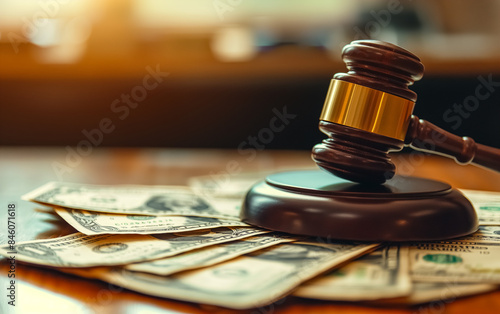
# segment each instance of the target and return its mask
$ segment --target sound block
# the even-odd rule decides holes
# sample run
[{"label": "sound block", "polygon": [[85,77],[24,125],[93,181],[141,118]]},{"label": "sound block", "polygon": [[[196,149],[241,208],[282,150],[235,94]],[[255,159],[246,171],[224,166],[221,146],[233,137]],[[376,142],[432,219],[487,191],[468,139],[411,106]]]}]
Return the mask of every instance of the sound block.
[{"label": "sound block", "polygon": [[463,236],[475,232],[479,226],[475,210],[464,195],[447,184],[437,181],[421,178],[402,176],[396,176],[382,185],[364,185],[345,180],[319,170],[277,173],[269,176],[263,181],[253,186],[246,195],[240,217],[246,223],[267,229],[301,235],[324,237],[334,239],[379,242],[384,241],[418,241],[439,240]]}]

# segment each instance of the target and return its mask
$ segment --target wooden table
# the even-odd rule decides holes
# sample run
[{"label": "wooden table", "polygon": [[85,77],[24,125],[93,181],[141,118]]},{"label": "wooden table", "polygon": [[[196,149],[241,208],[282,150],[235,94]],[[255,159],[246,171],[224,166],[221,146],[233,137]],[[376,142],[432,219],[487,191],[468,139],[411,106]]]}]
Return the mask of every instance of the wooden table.
[{"label": "wooden table", "polygon": [[[311,161],[309,152],[258,151],[255,158],[250,160],[249,155],[242,155],[235,151],[207,150],[141,149],[107,149],[93,148],[86,157],[78,157],[69,153],[65,148],[0,148],[0,169],[1,187],[0,194],[2,243],[6,243],[7,209],[8,203],[15,202],[17,206],[16,240],[20,241],[61,236],[75,231],[52,214],[38,210],[41,206],[20,200],[21,195],[49,181],[61,181],[100,184],[142,184],[185,185],[189,177],[199,175],[225,175],[228,165],[237,163],[241,172],[270,171],[310,168],[315,168],[315,164]],[[5,258],[0,261],[0,280],[2,284],[0,313],[174,313],[229,313],[238,312],[221,308],[152,297],[111,286],[100,281],[84,279],[47,269],[17,264],[16,273],[17,297],[15,311],[7,303],[6,295],[9,266]],[[407,308],[393,308],[371,307],[353,303],[327,302],[288,297],[279,304],[249,311],[251,313],[440,313],[500,313],[500,290],[486,294]],[[426,156],[420,153],[397,154],[393,158],[397,164],[399,174],[420,176],[445,181],[459,188],[500,191],[500,174],[472,166],[458,166],[452,161],[439,157]]]}]

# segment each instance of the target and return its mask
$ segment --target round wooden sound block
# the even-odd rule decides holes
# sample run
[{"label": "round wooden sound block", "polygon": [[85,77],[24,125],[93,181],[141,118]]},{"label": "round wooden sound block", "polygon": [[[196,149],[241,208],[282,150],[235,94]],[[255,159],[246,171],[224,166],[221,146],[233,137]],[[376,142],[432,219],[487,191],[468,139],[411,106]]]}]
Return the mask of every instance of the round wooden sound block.
[{"label": "round wooden sound block", "polygon": [[452,189],[450,185],[437,181],[415,177],[397,176],[382,185],[364,185],[345,180],[319,170],[278,173],[268,176],[265,180],[253,186],[247,194],[242,209],[240,217],[245,223],[268,229],[295,234],[323,237],[334,239],[365,241],[416,241],[439,240],[463,236],[475,232],[479,226],[476,213],[469,201],[458,190]]}]

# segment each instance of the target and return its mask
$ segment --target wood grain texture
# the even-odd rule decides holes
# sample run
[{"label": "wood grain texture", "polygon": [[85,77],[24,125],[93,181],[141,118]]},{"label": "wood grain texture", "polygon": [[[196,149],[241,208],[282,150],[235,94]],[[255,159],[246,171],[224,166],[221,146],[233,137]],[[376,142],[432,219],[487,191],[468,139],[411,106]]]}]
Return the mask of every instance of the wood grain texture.
[{"label": "wood grain texture", "polygon": [[[75,231],[53,215],[45,211],[42,206],[19,200],[21,195],[49,181],[61,179],[68,182],[103,184],[186,184],[189,177],[197,175],[223,174],[229,162],[238,164],[242,172],[265,171],[281,171],[316,167],[308,152],[277,151],[273,152],[260,151],[252,161],[248,155],[240,155],[235,151],[207,150],[133,149],[94,149],[90,155],[74,163],[71,171],[58,178],[53,168],[54,163],[65,164],[67,153],[64,148],[0,148],[0,177],[2,181],[0,192],[1,224],[6,225],[5,208],[9,202],[16,202],[18,209],[16,219],[18,219],[17,241],[61,236]],[[40,313],[170,313],[241,313],[235,311],[208,306],[152,297],[136,293],[98,281],[84,279],[64,274],[52,269],[29,266],[18,263],[16,277],[19,288],[17,313],[28,313],[30,309]],[[288,297],[276,304],[246,312],[255,313],[282,313],[286,314],[305,313],[335,313],[346,314],[363,313],[382,314],[445,313],[449,314],[474,313],[500,313],[500,291],[490,293],[449,301],[443,301],[410,308],[395,308],[373,307],[357,303],[327,302]],[[392,156],[399,174],[412,175],[444,181],[458,188],[477,189],[500,192],[500,174],[473,166],[460,166],[450,160],[417,152]],[[8,267],[5,258],[0,263],[0,282],[6,282]],[[9,313],[4,302],[0,307],[2,313]],[[5,243],[5,236],[0,239]]]},{"label": "wood grain texture", "polygon": [[441,154],[455,159],[458,163],[465,164],[473,163],[496,171],[500,171],[500,149],[495,148],[476,143],[471,137],[461,137],[448,132],[427,121],[420,119],[416,116],[412,116],[405,143],[415,149],[431,153]]}]

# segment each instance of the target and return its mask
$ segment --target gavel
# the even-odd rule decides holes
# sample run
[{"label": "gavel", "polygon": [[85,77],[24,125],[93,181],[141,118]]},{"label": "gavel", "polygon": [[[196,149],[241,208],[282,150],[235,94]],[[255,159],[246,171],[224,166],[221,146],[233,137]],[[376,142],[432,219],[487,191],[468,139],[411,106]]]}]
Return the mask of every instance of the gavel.
[{"label": "gavel", "polygon": [[395,166],[387,153],[394,151],[399,151],[406,145],[418,150],[450,156],[463,164],[474,163],[500,172],[500,150],[475,143],[473,139],[454,135],[412,115],[417,95],[407,87],[423,76],[424,67],[417,56],[395,45],[375,40],[353,41],[343,49],[343,57],[349,72],[335,74],[331,82],[320,118],[319,129],[329,137],[312,149],[312,158],[321,169],[289,171],[272,174],[250,188],[245,197],[240,214],[242,221],[263,228],[295,234],[358,241],[424,241],[450,239],[473,233],[478,229],[478,219],[476,211],[468,199],[458,190],[446,183],[430,179],[395,174]]},{"label": "gavel", "polygon": [[405,49],[389,43],[373,40],[357,40],[344,47],[342,57],[349,72],[335,74],[331,82],[320,118],[319,129],[329,137],[312,149],[312,158],[320,168],[344,179],[364,184],[381,184],[392,178],[395,173],[395,166],[387,153],[402,150],[404,146],[409,146],[417,150],[451,157],[461,164],[475,164],[500,172],[500,150],[476,143],[472,138],[456,136],[412,114],[417,97],[416,93],[407,87],[423,77],[424,67],[419,58]]}]

